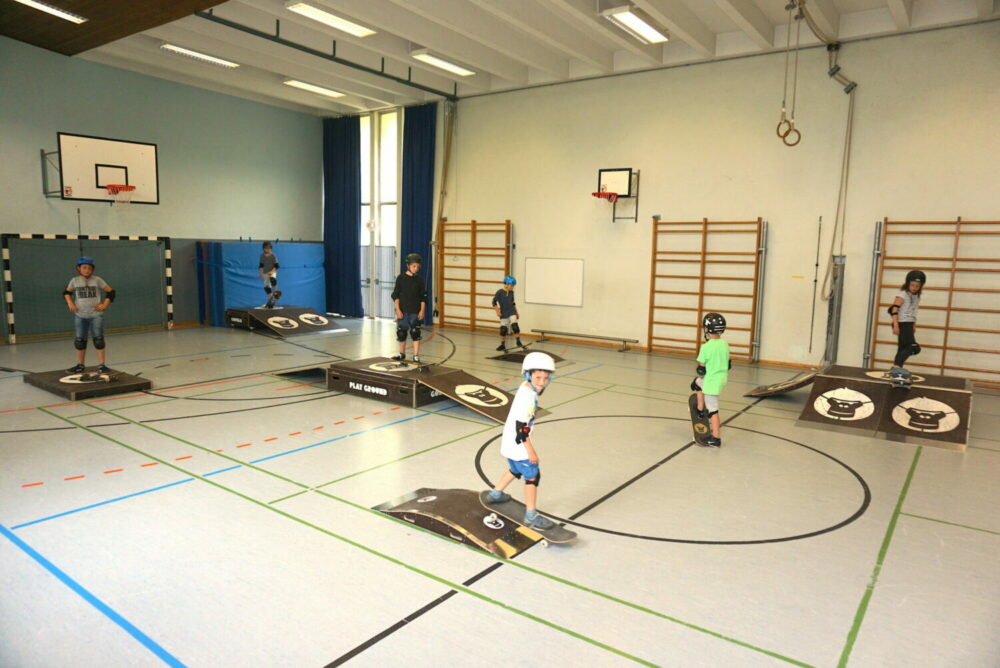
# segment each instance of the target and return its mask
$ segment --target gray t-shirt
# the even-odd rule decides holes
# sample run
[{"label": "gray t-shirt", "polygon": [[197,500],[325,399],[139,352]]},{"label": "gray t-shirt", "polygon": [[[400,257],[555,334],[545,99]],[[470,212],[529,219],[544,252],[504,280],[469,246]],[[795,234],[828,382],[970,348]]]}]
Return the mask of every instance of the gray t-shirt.
[{"label": "gray t-shirt", "polygon": [[263,275],[268,275],[270,271],[278,267],[277,257],[273,254],[261,253],[260,257],[259,268]]},{"label": "gray t-shirt", "polygon": [[101,314],[94,308],[106,299],[105,291],[106,282],[96,275],[92,275],[88,278],[79,275],[72,278],[66,289],[74,293],[73,300],[78,309],[77,315],[84,317],[92,317]]},{"label": "gray t-shirt", "polygon": [[906,290],[900,292],[897,296],[902,299],[902,303],[899,308],[898,317],[898,322],[916,322],[916,318],[919,306],[919,295],[913,294]]}]

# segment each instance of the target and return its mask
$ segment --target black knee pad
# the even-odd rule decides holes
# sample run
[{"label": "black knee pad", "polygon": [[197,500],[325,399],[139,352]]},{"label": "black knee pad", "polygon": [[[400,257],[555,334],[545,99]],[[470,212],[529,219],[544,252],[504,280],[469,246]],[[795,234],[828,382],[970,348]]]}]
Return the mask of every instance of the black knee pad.
[{"label": "black knee pad", "polygon": [[541,475],[540,470],[538,474],[534,479],[526,479],[525,482],[526,485],[533,485],[537,487],[540,481]]},{"label": "black knee pad", "polygon": [[710,420],[713,416],[718,415],[719,411],[712,411],[707,413],[707,419],[709,419]]},{"label": "black knee pad", "polygon": [[76,350],[85,350],[87,347],[87,339],[75,338],[74,341],[74,346]]},{"label": "black knee pad", "polygon": [[917,355],[921,352],[921,348],[919,344],[915,343],[912,343],[910,349],[910,355]]},{"label": "black knee pad", "polygon": [[420,324],[418,323],[411,327],[409,331],[412,341],[421,341],[421,331]]},{"label": "black knee pad", "polygon": [[398,324],[396,330],[397,342],[403,342],[406,340],[407,330],[404,326]]},{"label": "black knee pad", "polygon": [[269,295],[272,293],[272,289],[270,285],[264,287],[265,293]]},{"label": "black knee pad", "polygon": [[521,473],[513,471],[510,471],[511,475],[513,475],[515,479],[521,479],[522,475]]},{"label": "black knee pad", "polygon": [[697,378],[693,379],[690,386],[691,390],[696,392],[701,391],[701,389],[698,385],[697,382]]},{"label": "black knee pad", "polygon": [[275,276],[270,276],[270,284],[272,287],[277,285],[277,280]]},{"label": "black knee pad", "polygon": [[95,349],[99,350],[103,350],[105,347],[105,339],[102,335],[102,337],[93,337],[93,341]]},{"label": "black knee pad", "polygon": [[519,323],[515,322],[511,324],[511,331],[516,335],[520,333]]},{"label": "black knee pad", "polygon": [[508,327],[504,325],[501,325],[499,329],[500,329],[500,336],[503,337],[507,337],[508,333]]}]

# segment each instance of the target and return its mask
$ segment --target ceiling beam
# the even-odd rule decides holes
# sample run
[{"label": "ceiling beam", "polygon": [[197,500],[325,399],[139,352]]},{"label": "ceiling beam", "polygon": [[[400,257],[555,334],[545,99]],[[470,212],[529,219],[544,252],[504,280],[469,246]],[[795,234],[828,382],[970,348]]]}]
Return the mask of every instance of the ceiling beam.
[{"label": "ceiling beam", "polygon": [[404,38],[415,44],[413,48],[422,47],[427,48],[444,58],[455,60],[471,69],[489,73],[514,84],[523,85],[528,83],[528,67],[515,60],[484,46],[476,40],[443,28],[434,22],[385,0],[312,0],[317,4],[335,13],[344,12],[367,23]]},{"label": "ceiling beam", "polygon": [[678,38],[690,46],[700,55],[711,58],[715,55],[715,34],[705,26],[691,10],[679,0],[634,0],[635,4],[645,11],[669,31],[672,38]]},{"label": "ceiling beam", "polygon": [[548,40],[539,40],[513,27],[508,23],[464,0],[390,0],[390,1],[443,27],[471,38],[536,70],[545,72],[561,80],[567,79],[569,75],[569,64],[567,58],[547,48],[545,44]]},{"label": "ceiling beam", "polygon": [[576,25],[593,34],[598,34],[604,39],[609,41],[619,48],[628,51],[644,61],[652,65],[662,65],[664,61],[662,45],[644,45],[623,31],[614,26],[596,11],[595,4],[592,0],[548,0],[550,8],[559,10],[568,19],[574,21]]},{"label": "ceiling beam", "polygon": [[910,28],[912,23],[912,0],[887,0],[887,6],[898,30],[903,30]]},{"label": "ceiling beam", "polygon": [[550,47],[559,50],[570,58],[574,58],[604,72],[612,72],[614,67],[613,52],[600,45],[585,34],[553,14],[543,5],[531,0],[468,0],[482,9],[502,19],[533,38],[546,41]]},{"label": "ceiling beam", "polygon": [[717,6],[749,37],[762,49],[768,50],[774,47],[774,41],[775,27],[752,0],[715,0]]}]

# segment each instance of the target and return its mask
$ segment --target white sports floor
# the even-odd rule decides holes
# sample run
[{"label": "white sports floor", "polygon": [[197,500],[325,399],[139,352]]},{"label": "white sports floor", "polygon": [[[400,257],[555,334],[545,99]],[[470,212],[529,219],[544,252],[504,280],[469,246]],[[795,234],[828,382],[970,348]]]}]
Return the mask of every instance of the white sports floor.
[{"label": "white sports floor", "polygon": [[[795,426],[807,389],[764,400],[744,399],[743,391],[792,376],[795,371],[735,366],[723,396],[723,448],[694,448],[686,401],[694,363],[682,359],[553,342],[539,346],[568,358],[540,402],[553,413],[538,424],[534,437],[542,462],[541,509],[576,523],[579,540],[569,546],[535,547],[506,562],[369,509],[420,487],[481,489],[505,469],[494,440],[501,427],[447,400],[417,410],[325,391],[323,384],[275,375],[282,369],[393,352],[393,323],[345,319],[349,333],[275,341],[241,330],[205,328],[109,336],[110,365],[154,380],[153,393],[68,403],[22,382],[20,373],[0,373],[0,666],[548,666],[1000,666],[1000,396],[976,392],[970,446],[965,454]],[[497,341],[492,335],[427,330],[426,358],[447,362],[511,390],[518,384],[517,366],[488,360]],[[74,354],[68,339],[1,348],[0,366],[39,371],[71,366]]]}]

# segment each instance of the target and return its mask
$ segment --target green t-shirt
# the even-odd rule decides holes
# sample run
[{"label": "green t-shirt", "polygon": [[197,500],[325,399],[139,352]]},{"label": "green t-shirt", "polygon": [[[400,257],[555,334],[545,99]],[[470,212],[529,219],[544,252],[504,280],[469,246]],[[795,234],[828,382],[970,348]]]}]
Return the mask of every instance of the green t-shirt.
[{"label": "green t-shirt", "polygon": [[710,339],[701,346],[698,356],[697,361],[706,367],[706,374],[703,381],[703,392],[707,394],[716,395],[720,394],[728,381],[729,358],[729,348],[727,342],[721,339]]}]

